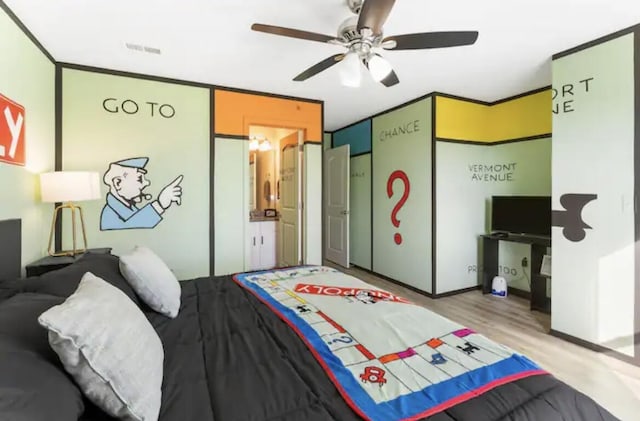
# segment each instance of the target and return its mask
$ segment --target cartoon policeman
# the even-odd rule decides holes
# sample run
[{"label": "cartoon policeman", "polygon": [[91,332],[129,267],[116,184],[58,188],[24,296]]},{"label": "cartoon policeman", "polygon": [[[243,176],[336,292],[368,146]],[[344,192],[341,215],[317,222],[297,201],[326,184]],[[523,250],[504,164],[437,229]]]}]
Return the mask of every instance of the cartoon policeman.
[{"label": "cartoon policeman", "polygon": [[182,189],[180,185],[184,176],[179,176],[162,190],[156,199],[140,208],[136,206],[144,200],[151,200],[152,196],[142,191],[152,183],[145,176],[147,172],[145,168],[149,158],[144,157],[127,159],[111,163],[103,178],[103,182],[110,187],[106,197],[106,202],[101,214],[100,227],[101,231],[110,230],[117,230],[141,228],[153,228],[163,219],[162,214],[174,203],[181,204]]}]

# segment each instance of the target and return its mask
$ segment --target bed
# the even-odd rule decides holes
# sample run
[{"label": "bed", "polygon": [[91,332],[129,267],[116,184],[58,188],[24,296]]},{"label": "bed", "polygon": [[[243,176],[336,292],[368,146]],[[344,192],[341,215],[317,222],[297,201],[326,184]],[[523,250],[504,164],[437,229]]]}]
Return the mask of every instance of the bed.
[{"label": "bed", "polygon": [[[362,414],[350,404],[318,356],[296,330],[261,297],[240,282],[253,274],[245,274],[235,277],[229,276],[188,280],[181,283],[181,304],[178,317],[171,319],[157,313],[138,300],[136,302],[160,337],[165,352],[160,421],[195,420],[199,421],[228,420],[359,420]],[[589,398],[548,374],[536,373],[483,391],[423,418],[416,417],[407,419],[426,419],[434,421],[487,420],[615,420],[613,416]],[[72,294],[84,273],[89,270],[121,289],[127,289],[126,281],[119,274],[117,256],[87,254],[71,266],[33,278],[0,281],[0,311],[4,303],[26,295],[54,297],[51,302],[61,301]],[[81,402],[63,402],[54,391],[51,397],[59,409],[66,404],[78,412],[81,421],[113,420],[81,395]],[[12,420],[55,419],[48,415],[40,418],[12,416]],[[34,324],[34,320],[24,320],[25,326]],[[0,319],[0,336],[5,334]],[[49,356],[54,366],[57,362]],[[65,370],[58,365],[61,374]]]}]

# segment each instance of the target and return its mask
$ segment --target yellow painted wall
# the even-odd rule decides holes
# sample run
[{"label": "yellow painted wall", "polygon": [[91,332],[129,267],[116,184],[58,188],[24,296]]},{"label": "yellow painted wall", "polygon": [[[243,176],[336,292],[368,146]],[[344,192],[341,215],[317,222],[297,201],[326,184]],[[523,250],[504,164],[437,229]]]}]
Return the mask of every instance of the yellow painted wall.
[{"label": "yellow painted wall", "polygon": [[551,89],[543,91],[502,103],[486,105],[458,99],[436,96],[436,137],[438,138],[490,143],[535,136],[550,134],[552,130],[552,106]]},{"label": "yellow painted wall", "polygon": [[491,110],[489,106],[462,100],[449,98],[440,96],[436,96],[436,137],[450,139],[481,141],[490,142],[492,137],[489,131],[491,126],[488,122]]}]

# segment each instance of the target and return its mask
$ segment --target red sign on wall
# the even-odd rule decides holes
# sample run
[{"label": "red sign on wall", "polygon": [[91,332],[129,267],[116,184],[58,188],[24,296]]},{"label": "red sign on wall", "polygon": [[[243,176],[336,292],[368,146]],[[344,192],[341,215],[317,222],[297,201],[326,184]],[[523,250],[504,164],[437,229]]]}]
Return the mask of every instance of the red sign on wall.
[{"label": "red sign on wall", "polygon": [[25,108],[0,94],[0,161],[22,166],[25,165],[25,126],[24,122],[25,116]]}]

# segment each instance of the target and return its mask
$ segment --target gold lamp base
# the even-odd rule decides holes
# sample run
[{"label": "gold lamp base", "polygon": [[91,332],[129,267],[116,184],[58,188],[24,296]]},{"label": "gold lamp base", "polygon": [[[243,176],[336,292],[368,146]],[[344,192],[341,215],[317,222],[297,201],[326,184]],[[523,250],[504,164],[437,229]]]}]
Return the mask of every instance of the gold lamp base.
[{"label": "gold lamp base", "polygon": [[[57,206],[54,210],[48,246],[48,254],[51,256],[74,256],[87,252],[87,244],[84,220],[83,215],[82,208],[70,202]],[[62,251],[55,252],[54,248],[52,247],[56,222],[58,218],[58,215],[62,213],[63,209],[69,209],[71,213],[72,227],[72,250]],[[84,248],[77,248],[76,237],[76,212],[78,212],[80,220]]]}]

